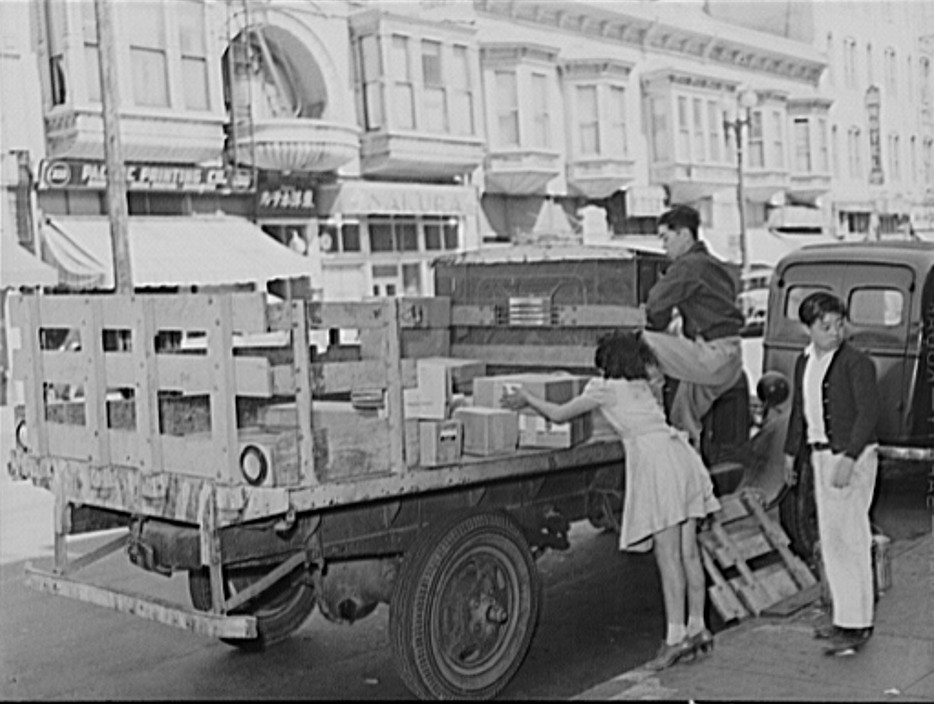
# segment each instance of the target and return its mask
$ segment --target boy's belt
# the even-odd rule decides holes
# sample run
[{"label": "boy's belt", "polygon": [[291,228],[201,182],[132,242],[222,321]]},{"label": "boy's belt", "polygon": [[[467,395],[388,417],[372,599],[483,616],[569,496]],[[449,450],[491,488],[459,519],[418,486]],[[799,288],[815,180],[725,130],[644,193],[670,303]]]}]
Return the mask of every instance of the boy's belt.
[{"label": "boy's belt", "polygon": [[830,442],[816,442],[814,443],[808,443],[807,447],[811,452],[819,451],[823,451],[832,450]]}]

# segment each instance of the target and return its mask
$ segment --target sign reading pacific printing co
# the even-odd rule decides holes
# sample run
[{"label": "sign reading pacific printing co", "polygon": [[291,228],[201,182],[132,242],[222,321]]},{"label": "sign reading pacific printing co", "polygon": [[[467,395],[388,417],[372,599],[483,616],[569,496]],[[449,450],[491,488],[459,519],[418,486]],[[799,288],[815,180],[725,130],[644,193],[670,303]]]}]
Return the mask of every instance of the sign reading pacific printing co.
[{"label": "sign reading pacific printing co", "polygon": [[[131,163],[126,166],[127,189],[132,191],[185,192],[193,193],[214,192],[252,192],[255,188],[251,170],[223,167],[181,166],[145,163]],[[59,159],[41,160],[39,167],[38,189],[73,189],[104,190],[107,184],[107,170],[103,162],[87,160]]]},{"label": "sign reading pacific printing co", "polygon": [[880,124],[880,115],[881,101],[879,88],[873,84],[867,89],[865,101],[867,110],[869,138],[870,147],[869,152],[870,169],[869,178],[869,183],[873,185],[881,185],[884,181],[882,162]]},{"label": "sign reading pacific printing co", "polygon": [[258,175],[258,181],[256,195],[256,216],[261,217],[279,216],[296,217],[311,217],[317,215],[315,187],[317,183],[305,175],[283,174],[276,172],[261,171]]}]

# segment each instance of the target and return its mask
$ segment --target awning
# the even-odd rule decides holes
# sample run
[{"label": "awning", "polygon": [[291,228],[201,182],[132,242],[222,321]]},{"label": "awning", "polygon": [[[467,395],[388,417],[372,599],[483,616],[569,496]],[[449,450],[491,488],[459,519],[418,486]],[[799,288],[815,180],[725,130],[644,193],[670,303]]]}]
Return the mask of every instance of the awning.
[{"label": "awning", "polygon": [[342,183],[322,186],[318,195],[319,212],[326,214],[362,215],[367,214],[415,215],[474,215],[477,210],[478,196],[474,187],[467,186],[357,181],[346,181]]},{"label": "awning", "polygon": [[[129,245],[134,286],[210,285],[265,282],[272,279],[308,276],[312,267],[309,261],[275,240],[249,221],[238,217],[220,215],[196,216],[128,217]],[[79,288],[108,288],[114,286],[110,224],[104,217],[48,217],[40,227],[45,257],[59,269],[62,283]]]},{"label": "awning", "polygon": [[0,288],[27,286],[56,285],[59,279],[56,269],[43,262],[17,243],[11,231],[11,235],[4,233],[0,239]]}]

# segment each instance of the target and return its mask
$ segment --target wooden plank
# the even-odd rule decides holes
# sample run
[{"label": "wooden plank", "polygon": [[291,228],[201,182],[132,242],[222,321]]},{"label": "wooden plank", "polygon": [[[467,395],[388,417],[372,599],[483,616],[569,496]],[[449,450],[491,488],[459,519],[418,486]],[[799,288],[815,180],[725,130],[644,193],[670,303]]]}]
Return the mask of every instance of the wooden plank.
[{"label": "wooden plank", "polygon": [[22,321],[21,329],[21,354],[22,366],[16,368],[24,370],[23,380],[24,384],[26,429],[28,447],[39,456],[47,456],[49,452],[49,437],[47,424],[45,418],[45,394],[42,381],[45,377],[43,356],[39,352],[39,296],[31,295],[18,300],[15,298],[11,299],[11,307]]},{"label": "wooden plank", "polygon": [[225,602],[225,611],[230,612],[274,584],[300,566],[304,566],[306,562],[306,557],[304,553],[297,553],[288,559],[258,580],[232,596]]},{"label": "wooden plank", "polygon": [[753,497],[747,497],[746,502],[750,510],[760,523],[763,533],[770,543],[780,555],[787,569],[800,587],[806,588],[816,583],[816,579],[802,560],[792,553],[789,547],[790,541],[780,526],[769,519],[761,505]]},{"label": "wooden plank", "polygon": [[126,546],[129,538],[129,532],[125,533],[97,548],[70,561],[68,567],[68,572],[76,572],[88,565],[101,559]]},{"label": "wooden plank", "polygon": [[558,368],[565,367],[593,368],[593,346],[530,345],[478,344],[467,344],[451,343],[451,357],[480,360],[492,365],[504,365],[520,367],[527,366],[539,367],[545,365]]},{"label": "wooden plank", "polygon": [[215,455],[216,479],[222,482],[236,480],[240,478],[235,399],[235,370],[232,346],[232,300],[230,296],[220,296],[212,300],[211,326],[208,333],[207,359],[212,367],[214,380],[210,396],[211,434]]},{"label": "wooden plank", "polygon": [[[308,325],[311,329],[341,328],[346,329],[367,329],[384,327],[386,323],[382,302],[326,302],[294,301],[306,306]],[[290,330],[291,326],[288,303],[269,304],[267,310],[269,330]]]},{"label": "wooden plank", "polygon": [[291,332],[293,348],[293,360],[295,375],[293,381],[293,387],[297,406],[298,424],[298,470],[300,483],[310,486],[315,486],[322,480],[316,468],[314,430],[312,376],[309,349],[309,323],[307,318],[308,310],[306,302],[293,300],[291,310]]},{"label": "wooden plank", "polygon": [[257,638],[256,618],[252,616],[230,616],[222,617],[210,613],[184,609],[165,600],[133,592],[108,589],[40,571],[28,565],[26,569],[28,586],[39,591],[66,597],[129,614],[145,619],[180,628],[213,638]]},{"label": "wooden plank", "polygon": [[87,432],[86,426],[80,425],[48,424],[43,423],[47,428],[49,436],[46,452],[41,454],[91,461],[94,453],[94,437]]},{"label": "wooden plank", "polygon": [[[311,392],[314,396],[337,393],[347,393],[356,388],[368,387],[375,388],[387,388],[388,384],[385,363],[381,360],[363,360],[358,361],[313,363],[309,365],[309,375]],[[294,365],[277,365],[270,368],[271,388],[271,395],[279,395],[292,396],[296,390],[296,376]],[[406,375],[411,387],[415,385],[415,362],[407,365],[408,374]]]},{"label": "wooden plank", "polygon": [[442,297],[405,297],[398,299],[399,309],[399,325],[403,330],[420,329],[442,329],[449,330],[451,323],[451,301],[449,297]]},{"label": "wooden plank", "polygon": [[[214,363],[206,356],[179,354],[158,354],[156,360],[160,389],[165,390],[179,391],[186,395],[197,395],[210,393],[216,384]],[[269,359],[257,356],[232,356],[233,376],[231,383],[234,394],[238,396],[269,397],[273,395],[274,386]]]},{"label": "wooden plank", "polygon": [[139,370],[135,378],[134,388],[136,403],[136,415],[138,466],[143,474],[163,472],[162,438],[159,426],[159,411],[157,390],[159,386],[159,380],[154,341],[155,329],[154,301],[145,297],[136,297],[133,302],[133,328],[131,344],[131,355],[135,369]]},{"label": "wooden plank", "polygon": [[633,327],[644,328],[646,323],[644,311],[638,307],[614,305],[559,305],[554,308],[557,318],[556,327]]},{"label": "wooden plank", "polygon": [[214,446],[209,437],[202,435],[197,437],[190,435],[177,437],[162,434],[161,439],[162,460],[164,471],[185,474],[203,478],[214,478],[219,474],[218,465],[222,458],[214,454]]},{"label": "wooden plank", "polygon": [[383,358],[385,362],[388,385],[385,395],[389,424],[389,453],[391,470],[395,473],[405,473],[407,469],[405,459],[405,437],[403,387],[401,368],[401,343],[398,312],[398,300],[390,299],[386,304],[386,316],[388,320],[384,338]]},{"label": "wooden plank", "polygon": [[716,546],[713,551],[718,563],[725,569],[734,566],[737,558],[747,562],[757,557],[773,552],[773,548],[762,532],[755,528],[735,532],[727,531],[732,543],[729,549],[722,546]]},{"label": "wooden plank", "polygon": [[745,504],[735,492],[718,498],[722,507],[715,514],[715,518],[721,525],[725,525],[749,515],[749,511]]},{"label": "wooden plank", "polygon": [[41,352],[43,375],[42,380],[48,383],[79,385],[84,383],[87,372],[87,356],[79,352],[54,350]]},{"label": "wooden plank", "polygon": [[741,558],[735,545],[722,526],[715,521],[710,529],[720,545],[727,553],[741,575],[735,586],[746,605],[757,616],[765,608],[779,599],[768,593],[764,587],[757,580],[745,561]]},{"label": "wooden plank", "polygon": [[713,583],[708,591],[712,603],[726,622],[734,619],[741,619],[747,616],[748,612],[743,606],[730,585],[716,566],[707,550],[701,548],[701,555],[704,566]]},{"label": "wooden plank", "polygon": [[96,438],[96,442],[92,443],[92,463],[108,466],[111,462],[106,402],[107,384],[102,341],[101,311],[102,303],[99,297],[87,298],[80,329],[82,342],[81,356],[86,360],[86,378],[84,385],[87,418],[85,429],[91,438]]},{"label": "wooden plank", "polygon": [[38,320],[43,328],[73,328],[75,321],[80,319],[87,297],[82,295],[69,295],[65,296],[36,296],[38,308]]},{"label": "wooden plank", "polygon": [[217,303],[222,300],[227,301],[223,305],[231,310],[230,330],[245,333],[259,333],[266,332],[266,306],[264,293],[237,293],[235,294],[184,294],[167,296],[159,295],[150,295],[138,296],[144,301],[151,301],[154,305],[154,325],[156,330],[173,329],[188,331],[206,331],[213,327],[211,317]]}]

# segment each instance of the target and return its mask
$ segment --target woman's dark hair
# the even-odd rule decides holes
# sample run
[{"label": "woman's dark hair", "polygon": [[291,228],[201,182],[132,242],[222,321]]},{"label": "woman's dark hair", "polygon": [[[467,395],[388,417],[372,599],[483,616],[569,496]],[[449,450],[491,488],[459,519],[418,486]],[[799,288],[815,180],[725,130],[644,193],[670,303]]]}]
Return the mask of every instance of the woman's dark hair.
[{"label": "woman's dark hair", "polygon": [[594,364],[603,374],[604,378],[644,379],[648,378],[647,366],[658,364],[654,354],[642,338],[640,333],[627,331],[619,331],[604,336],[599,339],[595,353]]},{"label": "woman's dark hair", "polygon": [[798,310],[798,318],[805,326],[809,327],[816,321],[821,319],[826,314],[831,313],[838,314],[845,319],[847,314],[846,306],[840,298],[828,292],[820,291],[809,294],[801,303]]}]

